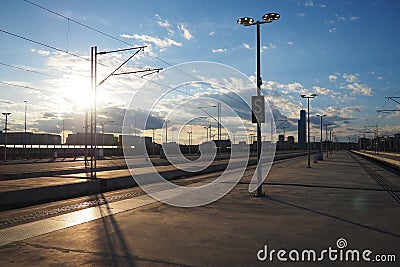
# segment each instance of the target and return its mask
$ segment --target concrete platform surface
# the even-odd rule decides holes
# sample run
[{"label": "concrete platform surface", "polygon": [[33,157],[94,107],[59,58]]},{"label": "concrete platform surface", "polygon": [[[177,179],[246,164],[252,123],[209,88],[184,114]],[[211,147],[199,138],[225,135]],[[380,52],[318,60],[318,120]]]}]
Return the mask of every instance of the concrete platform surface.
[{"label": "concrete platform surface", "polygon": [[[15,176],[21,175],[26,178],[18,179],[0,180],[0,210],[5,210],[52,201],[64,199],[135,186],[136,184],[128,170],[124,159],[117,159],[115,160],[106,160],[98,161],[98,165],[97,180],[90,180],[90,173],[85,172],[82,168],[82,162],[69,162],[40,163],[36,167],[34,163],[24,164],[17,163],[13,164],[7,164],[2,166],[14,167],[8,170],[8,175]],[[191,173],[182,171],[171,165],[164,159],[152,158],[152,163],[160,174],[167,179],[171,180],[183,177],[198,175],[196,172]],[[152,172],[152,168],[144,167],[148,164],[147,159],[139,157],[133,159],[135,166],[135,174],[144,174]],[[223,170],[226,166],[229,159],[222,159],[214,162],[205,170],[201,173],[208,173]],[[279,153],[275,156],[275,160],[280,160],[293,157],[302,156],[306,152],[293,152],[289,153]],[[257,163],[254,157],[248,161],[249,165]],[[190,164],[195,165],[199,163],[194,162]],[[12,173],[18,169],[19,173]],[[47,171],[44,169],[48,167]],[[235,161],[241,161],[241,159]]]},{"label": "concrete platform surface", "polygon": [[[229,194],[212,204],[195,208],[179,208],[163,204],[145,195],[6,228],[0,230],[0,266],[46,265],[67,266],[370,266],[397,266],[400,259],[400,228],[399,203],[392,194],[400,191],[400,180],[398,176],[358,156],[345,152],[339,152],[318,163],[313,163],[311,169],[307,168],[307,159],[303,157],[275,162],[263,187],[268,197],[254,198],[248,191],[248,183],[254,169],[249,169],[240,182]],[[292,262],[296,257],[296,251],[311,261]],[[393,260],[397,262],[375,262],[371,264],[364,260],[389,259]],[[358,252],[366,257],[358,261],[350,260]],[[311,250],[315,252],[320,261],[314,262]],[[216,179],[209,175],[200,184]],[[390,192],[381,185],[387,184],[392,188]]]}]

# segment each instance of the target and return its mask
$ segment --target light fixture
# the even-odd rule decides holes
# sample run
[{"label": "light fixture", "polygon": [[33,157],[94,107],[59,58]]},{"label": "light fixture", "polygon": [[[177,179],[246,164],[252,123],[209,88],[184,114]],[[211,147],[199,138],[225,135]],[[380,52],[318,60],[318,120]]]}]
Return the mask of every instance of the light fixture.
[{"label": "light fixture", "polygon": [[254,19],[249,17],[244,17],[239,19],[238,18],[237,23],[242,25],[247,26],[254,24]]},{"label": "light fixture", "polygon": [[280,14],[276,13],[268,13],[266,14],[262,17],[264,21],[265,20],[267,23],[271,23],[271,22],[280,18]]}]

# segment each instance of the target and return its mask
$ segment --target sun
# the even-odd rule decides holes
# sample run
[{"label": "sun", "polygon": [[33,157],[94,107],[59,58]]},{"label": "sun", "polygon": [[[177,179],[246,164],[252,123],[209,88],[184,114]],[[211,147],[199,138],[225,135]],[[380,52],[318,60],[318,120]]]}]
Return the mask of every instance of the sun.
[{"label": "sun", "polygon": [[85,109],[90,108],[94,100],[93,94],[92,94],[90,86],[90,82],[86,79],[79,77],[72,77],[74,78],[69,78],[66,84],[63,89],[63,98],[67,101],[69,105],[72,105],[74,109]]}]

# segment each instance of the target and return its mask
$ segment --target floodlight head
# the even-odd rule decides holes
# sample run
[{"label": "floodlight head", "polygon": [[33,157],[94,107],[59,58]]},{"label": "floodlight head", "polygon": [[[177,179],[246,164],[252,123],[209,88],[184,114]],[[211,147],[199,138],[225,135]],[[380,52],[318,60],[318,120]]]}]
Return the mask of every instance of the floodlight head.
[{"label": "floodlight head", "polygon": [[268,13],[266,14],[262,17],[264,21],[265,20],[267,23],[271,23],[271,22],[280,18],[280,14],[276,13]]},{"label": "floodlight head", "polygon": [[307,94],[302,94],[301,97],[304,98],[313,98],[317,96],[317,94],[305,95]]},{"label": "floodlight head", "polygon": [[237,23],[245,26],[253,25],[252,24],[254,23],[254,19],[249,17],[244,17],[239,19],[238,18]]}]

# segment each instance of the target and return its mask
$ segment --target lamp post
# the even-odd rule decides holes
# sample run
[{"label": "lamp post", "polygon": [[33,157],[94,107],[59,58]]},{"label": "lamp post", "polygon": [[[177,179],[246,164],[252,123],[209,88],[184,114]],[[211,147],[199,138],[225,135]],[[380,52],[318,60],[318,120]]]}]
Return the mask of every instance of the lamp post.
[{"label": "lamp post", "polygon": [[188,133],[188,153],[190,156],[191,152],[191,146],[192,138],[191,140],[192,136],[192,133],[194,132],[191,131],[186,132]]},{"label": "lamp post", "polygon": [[318,95],[317,94],[313,94],[309,95],[302,94],[301,97],[307,99],[307,104],[308,108],[307,115],[308,119],[307,117],[308,133],[308,163],[307,168],[311,168],[310,163],[310,118],[309,111],[310,113],[309,105],[310,99],[314,98]]},{"label": "lamp post", "polygon": [[235,144],[235,135],[237,131],[232,131],[233,135],[233,144]]},{"label": "lamp post", "polygon": [[[217,158],[220,159],[221,147],[222,142],[221,141],[221,103],[219,103],[216,105],[201,107],[197,107],[200,109],[205,113],[211,118],[217,122],[217,137],[218,139],[216,144],[217,146]],[[217,118],[219,119],[215,119],[210,113],[205,110],[205,108],[213,108],[216,107],[217,109]],[[210,126],[210,140],[211,138],[211,124]]]},{"label": "lamp post", "polygon": [[26,137],[27,133],[27,101],[24,101],[25,105],[24,112],[24,146],[26,157],[26,159],[28,159],[27,144],[27,135]]},{"label": "lamp post", "polygon": [[153,143],[152,150],[153,150],[152,153],[154,157],[155,155],[155,132],[156,128],[151,128],[152,132],[152,145]]},{"label": "lamp post", "polygon": [[[261,90],[262,80],[261,76],[260,55],[260,25],[266,23],[270,23],[280,18],[280,15],[277,13],[267,13],[262,17],[263,21],[254,21],[254,19],[248,17],[244,17],[237,20],[237,23],[245,26],[249,26],[256,25],[257,41],[257,57],[256,55],[257,63],[257,96],[261,96]],[[257,193],[254,195],[261,198],[264,194],[262,190],[262,179],[261,175],[262,173],[260,161],[261,151],[262,146],[261,145],[261,123],[257,121],[257,180],[258,182]]]},{"label": "lamp post", "polygon": [[324,117],[328,116],[324,114],[322,115],[317,114],[317,115],[315,116],[320,117],[320,153],[319,151],[320,158],[318,159],[323,160],[323,117]]},{"label": "lamp post", "polygon": [[326,144],[325,149],[326,147],[326,156],[329,157],[329,152],[328,143],[329,145],[328,138],[328,128],[329,124],[324,124],[326,128],[325,127],[326,131],[326,136],[325,140]]},{"label": "lamp post", "polygon": [[168,124],[169,120],[166,119],[164,120],[165,124],[165,143],[167,146],[168,142]]},{"label": "lamp post", "polygon": [[206,141],[208,141],[209,140],[208,135],[208,131],[209,127],[207,126],[202,127],[206,130]]},{"label": "lamp post", "polygon": [[322,128],[323,126],[323,117],[324,117],[328,116],[324,114],[325,115],[320,115],[318,114],[315,116],[320,117],[320,148],[322,152],[323,146],[323,136],[322,138],[323,132]]},{"label": "lamp post", "polygon": [[8,116],[12,113],[7,112],[3,112],[5,113],[2,113],[2,115],[5,115],[5,129],[4,127],[5,134],[4,141],[5,145],[4,150],[4,161],[8,160],[7,159],[7,131],[8,131],[7,127],[8,121]]}]

